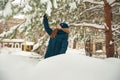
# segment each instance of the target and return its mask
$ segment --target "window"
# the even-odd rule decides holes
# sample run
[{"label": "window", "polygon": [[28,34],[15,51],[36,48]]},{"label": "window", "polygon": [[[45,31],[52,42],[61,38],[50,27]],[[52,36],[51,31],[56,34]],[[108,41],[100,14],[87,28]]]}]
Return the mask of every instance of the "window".
[{"label": "window", "polygon": [[102,43],[96,43],[96,50],[102,50]]}]

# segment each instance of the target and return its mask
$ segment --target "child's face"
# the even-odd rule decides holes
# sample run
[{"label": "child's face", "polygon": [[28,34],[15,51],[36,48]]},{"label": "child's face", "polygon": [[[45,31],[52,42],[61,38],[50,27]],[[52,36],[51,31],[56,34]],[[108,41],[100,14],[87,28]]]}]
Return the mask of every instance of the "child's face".
[{"label": "child's face", "polygon": [[58,24],[56,28],[59,29],[63,28]]}]

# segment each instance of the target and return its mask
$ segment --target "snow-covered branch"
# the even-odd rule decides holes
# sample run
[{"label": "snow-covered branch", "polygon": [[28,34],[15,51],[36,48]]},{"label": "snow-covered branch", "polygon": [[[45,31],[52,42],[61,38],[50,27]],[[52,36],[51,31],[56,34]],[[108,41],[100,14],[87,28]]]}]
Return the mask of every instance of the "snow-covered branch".
[{"label": "snow-covered branch", "polygon": [[83,2],[88,2],[94,4],[98,4],[103,5],[104,4],[103,1],[97,2],[99,1],[89,0],[83,0]]},{"label": "snow-covered branch", "polygon": [[0,36],[0,40],[5,38],[8,37],[13,38],[16,33],[17,28],[25,22],[22,23],[15,26],[11,27],[9,31],[1,33]]},{"label": "snow-covered branch", "polygon": [[97,9],[98,8],[102,8],[104,6],[100,5],[96,5],[98,6],[90,7],[89,9],[85,9],[85,10],[81,12],[79,16],[80,16],[86,12],[87,12],[91,10]]},{"label": "snow-covered branch", "polygon": [[18,26],[19,25],[12,27],[9,31],[5,32],[4,31],[1,35],[0,33],[0,38],[2,39],[9,36],[13,35]]},{"label": "snow-covered branch", "polygon": [[[103,1],[99,1],[91,0],[83,0],[83,2],[88,2],[94,4],[98,4],[103,5],[104,4]],[[107,0],[109,4],[111,4],[116,1],[114,0]]]},{"label": "snow-covered branch", "polygon": [[91,27],[95,28],[104,29],[105,28],[104,25],[95,24],[89,23],[81,23],[75,24],[77,23],[71,23],[70,26],[80,26],[87,27]]}]

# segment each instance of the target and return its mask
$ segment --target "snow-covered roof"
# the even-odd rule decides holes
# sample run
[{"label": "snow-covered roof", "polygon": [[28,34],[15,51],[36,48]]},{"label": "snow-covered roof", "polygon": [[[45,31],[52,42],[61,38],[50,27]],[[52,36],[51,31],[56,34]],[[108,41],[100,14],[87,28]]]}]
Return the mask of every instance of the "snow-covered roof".
[{"label": "snow-covered roof", "polygon": [[24,42],[24,39],[3,39],[2,42]]},{"label": "snow-covered roof", "polygon": [[34,45],[34,42],[28,41],[23,40],[25,39],[3,39],[2,42],[20,42],[27,45]]},{"label": "snow-covered roof", "polygon": [[34,42],[27,41],[23,44],[30,45],[34,45]]}]

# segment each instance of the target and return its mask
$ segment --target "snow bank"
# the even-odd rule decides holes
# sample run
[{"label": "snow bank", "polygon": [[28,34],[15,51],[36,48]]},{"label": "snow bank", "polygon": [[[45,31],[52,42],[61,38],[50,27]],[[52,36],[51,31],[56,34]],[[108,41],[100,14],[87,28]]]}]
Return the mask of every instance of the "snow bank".
[{"label": "snow bank", "polygon": [[78,53],[84,55],[86,55],[85,50],[86,49],[76,49],[68,48],[66,52],[66,54],[73,54],[74,52],[74,54]]},{"label": "snow bank", "polygon": [[39,62],[34,59],[22,56],[15,55],[1,54],[0,57],[0,80],[26,80],[28,76],[31,72],[31,71],[35,66],[35,65]]},{"label": "snow bank", "polygon": [[21,49],[19,48],[13,48],[3,47],[5,48],[0,48],[0,54],[10,54],[15,53],[21,51]]},{"label": "snow bank", "polygon": [[79,50],[75,50],[69,49],[67,52],[67,54],[64,54],[56,56],[41,60],[36,58],[32,58],[35,56],[35,53],[31,52],[27,52],[19,50],[20,49],[16,49],[2,48],[4,49],[0,49],[1,54],[0,55],[0,80],[120,80],[120,59],[113,58],[101,59],[90,57],[83,55],[81,55]]},{"label": "snow bank", "polygon": [[105,61],[111,63],[115,65],[119,65],[120,68],[120,59],[116,58],[106,58]]},{"label": "snow bank", "polygon": [[23,51],[19,48],[10,48],[4,47],[6,48],[0,48],[0,80],[27,80],[29,76],[30,72],[31,74],[33,70],[36,65],[40,60],[41,56],[34,52],[27,52]]},{"label": "snow bank", "polygon": [[27,57],[37,59],[41,59],[39,58],[43,57],[38,54],[34,52],[32,52],[22,51],[21,48],[10,48],[6,47],[4,48],[0,48],[0,54],[4,55],[8,54],[6,55],[10,54],[8,55],[15,55]]},{"label": "snow bank", "polygon": [[111,63],[107,62],[102,59],[98,59],[84,56],[85,55],[75,54],[64,54],[56,56],[40,61],[34,71],[33,74],[31,74],[30,80],[120,80],[120,66],[116,65],[114,65]]}]

